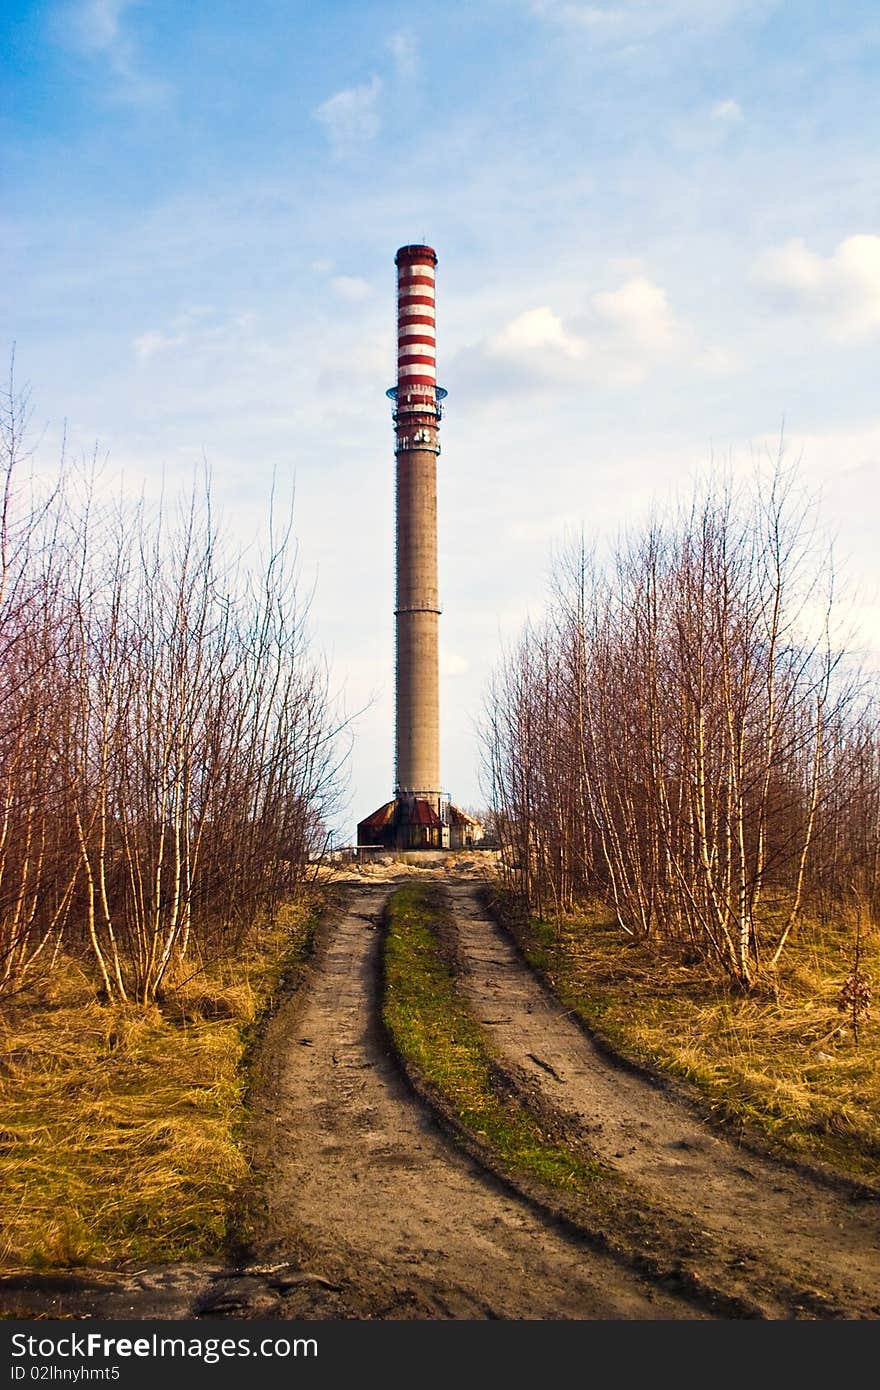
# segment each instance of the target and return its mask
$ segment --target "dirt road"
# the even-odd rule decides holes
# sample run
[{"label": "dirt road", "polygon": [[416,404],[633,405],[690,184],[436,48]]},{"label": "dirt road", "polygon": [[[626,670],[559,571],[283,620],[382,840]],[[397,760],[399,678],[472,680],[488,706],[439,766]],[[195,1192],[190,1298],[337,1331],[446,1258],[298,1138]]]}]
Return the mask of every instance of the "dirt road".
[{"label": "dirt road", "polygon": [[474,880],[449,880],[463,991],[508,1071],[533,1087],[555,1108],[575,1117],[596,1153],[659,1203],[707,1237],[704,1276],[718,1286],[755,1295],[771,1317],[802,1316],[809,1312],[858,1317],[880,1317],[880,1202],[860,1200],[808,1177],[801,1170],[763,1158],[709,1129],[688,1106],[632,1071],[610,1063],[522,961],[511,941],[483,910]]},{"label": "dirt road", "polygon": [[274,1075],[262,1084],[271,1098],[258,1122],[264,1163],[269,1162],[262,1258],[269,1263],[285,1250],[281,1232],[293,1232],[309,1252],[308,1266],[339,1286],[337,1292],[318,1285],[306,1310],[299,1293],[298,1316],[339,1316],[339,1299],[350,1315],[387,1318],[664,1318],[692,1318],[705,1316],[674,1293],[651,1287],[611,1258],[598,1254],[503,1188],[445,1138],[405,1085],[387,1052],[377,1024],[378,919],[393,884],[379,882],[355,888],[348,910],[319,950],[313,980],[302,1004],[279,1016],[269,1049]]}]

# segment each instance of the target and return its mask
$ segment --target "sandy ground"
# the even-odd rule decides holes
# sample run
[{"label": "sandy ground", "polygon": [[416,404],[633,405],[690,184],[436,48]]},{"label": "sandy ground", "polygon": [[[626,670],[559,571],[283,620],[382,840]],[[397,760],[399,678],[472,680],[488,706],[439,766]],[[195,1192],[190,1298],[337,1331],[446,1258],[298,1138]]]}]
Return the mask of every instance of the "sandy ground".
[{"label": "sandy ground", "polygon": [[[0,1277],[0,1306],[9,1315],[131,1318],[436,1319],[701,1319],[710,1315],[674,1280],[653,1280],[624,1260],[608,1254],[517,1194],[456,1146],[404,1080],[378,1025],[379,922],[388,894],[412,869],[392,863],[348,876],[348,906],[325,922],[307,980],[270,1021],[253,1070],[251,1146],[260,1182],[252,1195],[254,1236],[247,1260],[232,1269],[213,1264],[146,1269],[122,1276],[87,1271]],[[619,1172],[635,1204],[641,1193],[673,1214],[692,1263],[696,1249],[708,1285],[758,1308],[765,1317],[880,1317],[880,1203],[858,1202],[796,1170],[745,1151],[707,1128],[688,1105],[603,1055],[536,979],[479,903],[477,879],[450,876],[447,864],[434,867],[451,894],[462,986],[510,1078],[585,1130],[593,1149]]]}]

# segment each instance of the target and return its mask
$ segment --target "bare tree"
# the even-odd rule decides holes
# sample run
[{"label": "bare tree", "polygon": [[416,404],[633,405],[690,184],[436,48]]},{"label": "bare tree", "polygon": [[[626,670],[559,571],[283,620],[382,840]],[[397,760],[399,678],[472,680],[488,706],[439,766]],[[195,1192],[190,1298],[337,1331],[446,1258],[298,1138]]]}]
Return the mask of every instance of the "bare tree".
[{"label": "bare tree", "polygon": [[[846,676],[830,641],[831,568],[816,565],[812,524],[788,473],[779,465],[769,485],[747,498],[717,486],[668,523],[656,521],[619,544],[611,565],[602,571],[588,558],[582,542],[556,559],[552,605],[543,626],[531,625],[495,674],[482,730],[487,773],[518,891],[541,912],[599,892],[609,899],[625,932],[676,943],[715,963],[746,989],[762,966],[775,967],[822,869],[826,892],[842,876],[842,842],[828,848],[844,774],[860,787],[849,814],[858,817],[858,858],[875,893],[877,870],[876,726],[853,711],[857,682]],[[770,891],[786,910],[763,912],[764,898]]]},{"label": "bare tree", "polygon": [[37,959],[52,960],[62,942],[89,949],[108,997],[144,1002],[159,998],[180,972],[234,947],[312,872],[339,789],[338,732],[325,667],[312,653],[306,625],[308,604],[299,591],[290,517],[279,530],[271,520],[268,556],[251,568],[225,546],[214,521],[208,478],[174,509],[105,499],[105,486],[95,462],[50,492],[48,503],[29,505],[15,474],[23,459],[22,403],[10,392],[2,419],[4,456],[0,596],[0,988],[17,989]]}]

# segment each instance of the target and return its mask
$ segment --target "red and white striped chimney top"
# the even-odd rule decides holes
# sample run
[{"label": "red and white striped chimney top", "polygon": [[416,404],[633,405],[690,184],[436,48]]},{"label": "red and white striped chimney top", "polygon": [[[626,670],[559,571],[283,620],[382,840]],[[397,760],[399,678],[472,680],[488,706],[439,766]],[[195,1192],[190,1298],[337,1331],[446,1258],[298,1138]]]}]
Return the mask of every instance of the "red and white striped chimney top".
[{"label": "red and white striped chimney top", "polygon": [[410,245],[399,248],[395,258],[398,269],[398,392],[402,394],[415,388],[436,388],[436,359],[434,275],[437,258],[433,248],[423,245]]}]

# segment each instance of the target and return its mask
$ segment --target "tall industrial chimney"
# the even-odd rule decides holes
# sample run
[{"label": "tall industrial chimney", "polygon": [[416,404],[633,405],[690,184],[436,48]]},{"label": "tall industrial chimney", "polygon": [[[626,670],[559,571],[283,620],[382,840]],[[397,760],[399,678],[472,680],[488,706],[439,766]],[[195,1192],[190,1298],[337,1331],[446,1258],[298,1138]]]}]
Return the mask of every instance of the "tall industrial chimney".
[{"label": "tall industrial chimney", "polygon": [[396,464],[396,685],[394,798],[358,824],[358,846],[406,849],[458,848],[478,843],[482,827],[449,803],[441,789],[439,758],[439,698],[437,532],[437,462],[442,401],[448,393],[436,385],[435,286],[436,253],[427,245],[406,245],[397,251],[397,383],[386,392],[393,402]]},{"label": "tall industrial chimney", "polygon": [[435,328],[435,252],[428,246],[403,246],[396,254],[398,323],[397,384],[391,391],[396,440],[396,755],[395,796],[425,799],[440,813],[438,620],[439,614],[437,567],[437,498],[436,467],[439,445],[440,402],[446,393],[436,385]]}]

